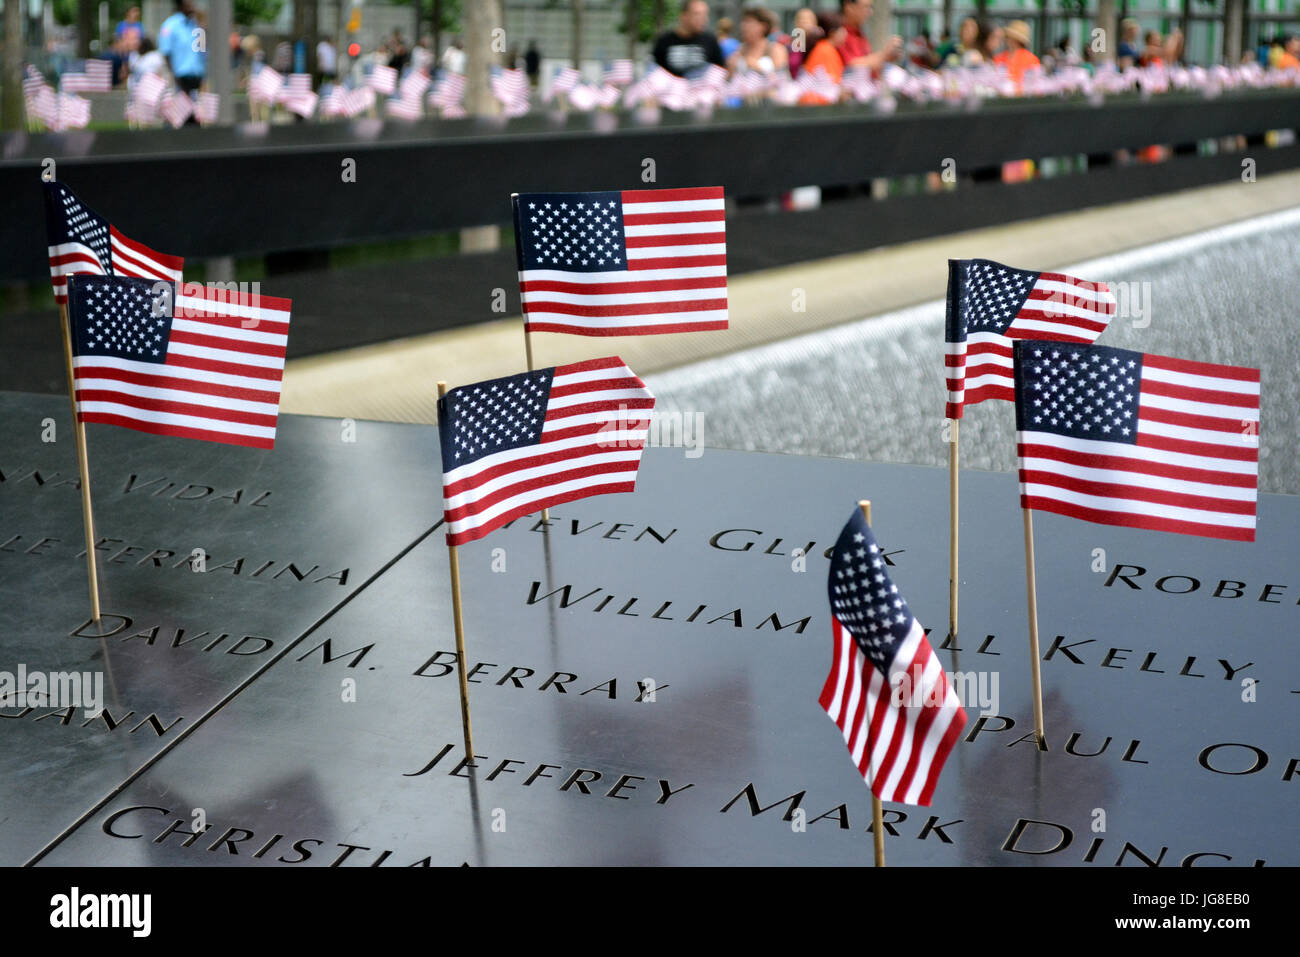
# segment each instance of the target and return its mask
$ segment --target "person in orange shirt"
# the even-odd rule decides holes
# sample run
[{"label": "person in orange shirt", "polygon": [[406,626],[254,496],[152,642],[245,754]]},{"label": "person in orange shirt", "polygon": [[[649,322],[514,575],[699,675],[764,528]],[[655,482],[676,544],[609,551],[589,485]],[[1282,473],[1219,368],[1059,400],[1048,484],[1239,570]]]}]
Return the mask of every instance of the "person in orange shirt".
[{"label": "person in orange shirt", "polygon": [[1282,55],[1278,58],[1277,67],[1284,70],[1300,70],[1300,36],[1293,35],[1287,39]]},{"label": "person in orange shirt", "polygon": [[[848,36],[841,17],[838,13],[827,12],[818,14],[818,21],[823,37],[815,46],[804,61],[802,71],[811,74],[820,69],[837,84],[841,81],[844,70],[844,60],[840,52]],[[805,105],[826,105],[833,101],[809,90],[800,97],[799,103]]]},{"label": "person in orange shirt", "polygon": [[1015,85],[1017,92],[1021,92],[1024,75],[1029,69],[1040,68],[1040,59],[1028,49],[1030,38],[1029,26],[1025,21],[1017,20],[1007,25],[1004,29],[1007,46],[1007,56],[1005,63],[1009,77]]}]

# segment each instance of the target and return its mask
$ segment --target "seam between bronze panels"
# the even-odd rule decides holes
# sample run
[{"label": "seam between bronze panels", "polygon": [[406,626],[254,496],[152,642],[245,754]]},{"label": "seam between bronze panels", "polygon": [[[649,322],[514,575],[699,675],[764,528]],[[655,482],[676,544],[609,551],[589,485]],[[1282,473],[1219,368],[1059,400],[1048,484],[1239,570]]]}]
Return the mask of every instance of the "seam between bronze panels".
[{"label": "seam between bronze panels", "polygon": [[150,768],[179,745],[191,734],[248,688],[300,644],[423,542],[443,524],[444,519],[440,519],[398,552],[356,588],[322,615],[262,666],[246,678],[174,739],[150,757],[140,766],[76,819],[21,866],[26,867],[34,866],[88,821]]}]

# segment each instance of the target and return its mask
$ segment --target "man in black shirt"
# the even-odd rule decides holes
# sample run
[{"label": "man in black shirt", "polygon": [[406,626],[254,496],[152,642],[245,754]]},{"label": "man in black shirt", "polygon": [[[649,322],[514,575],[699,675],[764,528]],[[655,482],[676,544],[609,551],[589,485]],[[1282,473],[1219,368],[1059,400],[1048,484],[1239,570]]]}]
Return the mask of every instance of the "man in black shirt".
[{"label": "man in black shirt", "polygon": [[686,0],[676,26],[659,37],[654,46],[653,57],[657,64],[675,75],[686,76],[697,72],[707,63],[725,67],[724,58],[715,36],[707,30],[709,14],[706,0]]}]

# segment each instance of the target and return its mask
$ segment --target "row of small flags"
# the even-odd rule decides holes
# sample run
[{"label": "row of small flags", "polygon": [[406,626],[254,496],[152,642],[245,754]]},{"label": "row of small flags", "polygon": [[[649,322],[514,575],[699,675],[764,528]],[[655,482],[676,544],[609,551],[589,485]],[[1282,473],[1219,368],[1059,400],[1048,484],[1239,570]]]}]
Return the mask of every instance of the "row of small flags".
[{"label": "row of small flags", "polygon": [[389,67],[377,66],[363,78],[363,83],[355,87],[340,83],[331,86],[321,95],[312,92],[310,74],[283,75],[268,67],[263,67],[250,81],[248,90],[250,102],[255,108],[282,107],[307,119],[318,112],[322,118],[353,117],[374,112],[378,107],[382,95],[385,115],[413,121],[422,117],[427,96],[428,107],[447,117],[465,116],[462,104],[465,87],[464,75],[449,73],[436,82],[425,72],[416,70],[399,79],[397,71]]},{"label": "row of small flags", "polygon": [[57,131],[83,128],[88,125],[91,115],[91,104],[89,100],[70,92],[58,92],[46,82],[43,76],[31,66],[27,64],[22,83],[25,110],[29,125],[40,124],[51,130]]},{"label": "row of small flags", "polygon": [[[175,128],[184,125],[192,115],[202,124],[215,123],[218,119],[219,97],[212,93],[199,93],[192,97],[187,93],[169,88],[167,81],[157,74],[145,74],[130,88],[124,116],[131,125],[148,125],[163,119]],[[55,91],[34,68],[28,66],[22,83],[25,106],[29,121],[40,124],[53,131],[85,128],[91,120],[92,101],[73,93]],[[67,79],[75,74],[64,74],[65,88]],[[89,61],[88,65],[96,63],[105,61]]]},{"label": "row of small flags", "polygon": [[[809,93],[819,101],[836,102],[843,98],[888,108],[899,98],[922,102],[1008,96],[1110,95],[1131,92],[1198,91],[1207,96],[1238,87],[1260,88],[1293,85],[1300,79],[1300,71],[1263,68],[1254,63],[1231,67],[1131,67],[1121,71],[1105,63],[1093,74],[1079,66],[1063,66],[1050,74],[1031,69],[1017,86],[1001,68],[986,66],[928,71],[887,64],[878,79],[863,67],[849,67],[838,81],[821,70],[800,72],[799,77],[748,70],[731,75],[712,63],[688,80],[656,66],[636,81],[631,60],[617,60],[604,69],[602,85],[586,84],[575,67],[560,67],[543,100],[550,103],[560,96],[569,107],[582,112],[654,103],[674,111],[706,109],[728,101],[770,100],[785,105],[800,103]],[[464,117],[465,75],[447,72],[436,84],[424,71],[413,71],[402,79],[394,68],[375,65],[356,89],[336,84],[323,99],[311,89],[310,74],[283,75],[265,66],[249,81],[248,96],[253,110],[278,106],[304,118],[354,117],[374,111],[382,95],[387,116],[414,121],[425,116],[425,92],[429,109],[446,118]],[[90,121],[91,105],[77,93],[108,92],[112,87],[112,63],[106,60],[88,60],[81,71],[64,73],[56,92],[30,64],[22,84],[28,118],[52,130],[84,128]],[[149,73],[132,85],[125,116],[134,125],[149,125],[161,117],[173,126],[183,125],[192,115],[203,124],[216,122],[219,102],[215,93],[201,93],[193,98],[179,91],[169,91],[163,78]],[[491,90],[507,116],[525,115],[531,108],[530,84],[522,70],[497,68],[490,77]]]},{"label": "row of small flags", "polygon": [[[1021,505],[1103,524],[1254,541],[1261,381],[1257,370],[1146,354],[1095,344],[1117,310],[1109,287],[1062,274],[1018,269],[987,260],[954,260],[950,263],[945,358],[948,417],[959,422],[965,407],[991,398],[1015,402]],[[289,300],[213,295],[180,285],[183,262],[128,239],[58,183],[45,184],[50,263],[56,294],[67,288],[69,355],[78,421],[109,423],[145,431],[270,449],[274,442],[291,306]],[[513,199],[525,331],[600,336],[728,329],[724,193],[721,188],[518,194]],[[464,663],[455,547],[486,536],[521,515],[592,495],[634,490],[655,397],[619,357],[529,371],[438,392],[445,528],[452,571],[458,651]],[[889,574],[865,503],[848,518],[834,548],[827,580],[833,656],[819,704],[837,725],[878,811],[881,800],[927,805],[967,717],[924,633]],[[473,754],[467,698],[461,699],[467,754]],[[158,309],[157,283],[171,291],[164,309]]]}]

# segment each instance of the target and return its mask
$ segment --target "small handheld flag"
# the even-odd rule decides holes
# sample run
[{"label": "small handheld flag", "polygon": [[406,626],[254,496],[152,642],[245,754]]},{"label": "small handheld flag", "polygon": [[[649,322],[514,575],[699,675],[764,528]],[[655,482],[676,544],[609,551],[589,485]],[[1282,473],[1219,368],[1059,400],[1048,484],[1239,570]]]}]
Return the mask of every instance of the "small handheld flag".
[{"label": "small handheld flag", "polygon": [[67,276],[77,274],[138,277],[180,283],[184,258],[160,253],[123,235],[105,219],[83,204],[70,189],[58,182],[48,182],[44,184],[47,220],[48,251],[52,283],[56,301],[61,305],[67,302]]},{"label": "small handheld flag", "polygon": [[838,537],[832,556],[827,588],[832,614],[833,654],[831,668],[820,697],[821,706],[840,729],[853,760],[876,799],[928,806],[945,762],[966,722],[966,715],[923,631],[888,573],[886,563],[865,515],[856,508]]},{"label": "small handheld flag", "polygon": [[947,402],[944,415],[951,419],[961,419],[964,407],[992,398],[1013,400],[1011,340],[1027,338],[1077,343],[1094,343],[1115,313],[1116,301],[1106,284],[1089,282],[1062,274],[1017,269],[989,260],[949,260],[946,333]]},{"label": "small handheld flag", "polygon": [[215,290],[193,284],[178,286],[161,281],[103,276],[75,276],[69,284],[69,317],[74,344],[73,373],[78,421],[114,424],[146,432],[270,449],[274,444],[291,306],[290,300]]},{"label": "small handheld flag", "polygon": [[1259,370],[1179,359],[1100,346],[1070,346],[1054,342],[1024,341],[1015,343],[1014,365],[1021,505],[1100,523],[1254,542],[1256,522],[1260,403]]},{"label": "small handheld flag", "polygon": [[512,519],[544,507],[595,495],[633,491],[655,397],[618,357],[610,357],[533,371],[452,389],[437,404],[443,467],[443,492],[448,544],[457,545],[478,539]]},{"label": "small handheld flag", "polygon": [[571,193],[526,193],[513,196],[517,257],[526,332],[555,332],[589,336],[635,335],[727,329],[728,325],[725,220],[725,204],[722,187]]}]

